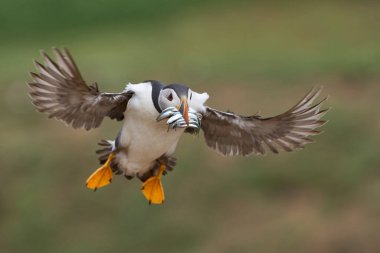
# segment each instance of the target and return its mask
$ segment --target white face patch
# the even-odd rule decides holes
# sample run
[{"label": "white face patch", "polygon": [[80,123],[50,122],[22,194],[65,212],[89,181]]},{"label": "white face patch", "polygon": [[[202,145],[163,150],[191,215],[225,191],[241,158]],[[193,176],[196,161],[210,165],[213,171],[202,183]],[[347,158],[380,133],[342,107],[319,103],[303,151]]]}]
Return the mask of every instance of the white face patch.
[{"label": "white face patch", "polygon": [[169,107],[179,107],[181,102],[180,99],[177,94],[173,89],[162,89],[160,92],[158,99],[158,103],[161,110],[164,110]]}]

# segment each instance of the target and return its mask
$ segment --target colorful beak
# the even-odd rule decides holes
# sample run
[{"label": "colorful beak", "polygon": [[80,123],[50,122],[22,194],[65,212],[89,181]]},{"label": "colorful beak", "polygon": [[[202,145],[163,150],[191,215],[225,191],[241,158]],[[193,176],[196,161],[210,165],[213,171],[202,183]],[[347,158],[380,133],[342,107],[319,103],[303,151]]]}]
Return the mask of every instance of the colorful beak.
[{"label": "colorful beak", "polygon": [[186,97],[182,97],[181,100],[181,104],[179,110],[179,111],[182,115],[185,120],[185,121],[188,127],[189,125],[189,117],[188,113],[189,109],[187,101],[187,98]]}]

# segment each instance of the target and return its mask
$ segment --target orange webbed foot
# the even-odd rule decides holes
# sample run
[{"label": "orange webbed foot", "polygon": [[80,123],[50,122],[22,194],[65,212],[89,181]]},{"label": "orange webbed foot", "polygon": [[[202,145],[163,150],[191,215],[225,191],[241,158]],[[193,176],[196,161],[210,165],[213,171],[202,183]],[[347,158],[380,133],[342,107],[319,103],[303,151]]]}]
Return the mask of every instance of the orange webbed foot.
[{"label": "orange webbed foot", "polygon": [[86,187],[95,191],[99,188],[103,187],[111,183],[112,179],[112,170],[110,166],[110,163],[114,157],[114,153],[111,153],[108,158],[106,162],[103,165],[90,175],[86,182]]},{"label": "orange webbed foot", "polygon": [[157,175],[153,176],[148,179],[143,183],[142,190],[143,194],[145,197],[149,202],[149,204],[160,204],[164,203],[165,197],[163,188],[161,180],[162,175],[165,170],[166,165],[160,165],[160,167]]}]

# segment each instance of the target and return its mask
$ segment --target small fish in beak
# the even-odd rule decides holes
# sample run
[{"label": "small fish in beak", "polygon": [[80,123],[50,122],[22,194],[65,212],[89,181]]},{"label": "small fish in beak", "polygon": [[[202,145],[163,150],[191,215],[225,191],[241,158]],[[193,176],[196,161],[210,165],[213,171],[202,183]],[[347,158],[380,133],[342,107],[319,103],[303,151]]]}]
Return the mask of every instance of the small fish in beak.
[{"label": "small fish in beak", "polygon": [[177,114],[178,113],[179,113],[178,109],[174,107],[169,107],[167,108],[163,111],[161,113],[157,118],[157,119],[155,120],[160,121],[164,119],[172,117],[172,116]]},{"label": "small fish in beak", "polygon": [[182,97],[181,100],[181,104],[179,110],[179,111],[182,115],[185,120],[185,121],[188,127],[189,125],[189,109],[187,99],[186,97]]},{"label": "small fish in beak", "polygon": [[180,106],[173,107],[169,107],[162,111],[160,115],[155,119],[159,122],[165,119],[167,120],[166,124],[170,127],[168,129],[184,128],[188,128],[192,129],[193,133],[198,133],[201,126],[201,121],[202,115],[193,109],[188,106],[186,97],[182,97]]}]

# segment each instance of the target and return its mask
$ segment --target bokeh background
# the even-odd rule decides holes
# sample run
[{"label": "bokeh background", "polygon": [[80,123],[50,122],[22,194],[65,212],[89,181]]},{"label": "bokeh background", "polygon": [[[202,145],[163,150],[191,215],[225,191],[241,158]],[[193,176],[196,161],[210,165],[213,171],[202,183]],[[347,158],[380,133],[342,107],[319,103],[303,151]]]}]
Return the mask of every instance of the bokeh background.
[{"label": "bokeh background", "polygon": [[[82,252],[157,252],[380,252],[380,158],[379,153],[380,133],[380,3],[375,1],[267,1],[263,3],[252,1],[220,1],[134,0],[82,1],[15,0],[2,2],[0,10],[0,186],[0,252]],[[167,201],[163,206],[149,206],[140,191],[141,182],[117,177],[110,186],[93,192],[84,187],[85,180],[98,166],[95,151],[97,141],[104,138],[113,139],[121,125],[117,122],[105,121],[101,128],[92,131],[74,130],[35,111],[28,98],[25,81],[30,80],[28,72],[35,71],[31,59],[40,59],[39,49],[49,50],[53,46],[70,48],[87,82],[97,81],[103,91],[119,91],[129,82],[135,83],[150,79],[187,84],[199,92],[207,91],[211,95],[209,106],[249,114],[260,111],[263,116],[278,114],[289,108],[313,86],[324,85],[323,95],[330,95],[325,107],[333,107],[326,117],[330,122],[323,127],[324,134],[315,137],[316,142],[297,152],[262,157],[224,158],[205,147],[202,135],[198,137],[186,136],[181,140],[176,155],[179,160],[175,171],[163,179]]]}]

